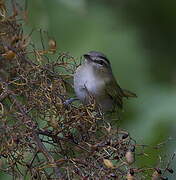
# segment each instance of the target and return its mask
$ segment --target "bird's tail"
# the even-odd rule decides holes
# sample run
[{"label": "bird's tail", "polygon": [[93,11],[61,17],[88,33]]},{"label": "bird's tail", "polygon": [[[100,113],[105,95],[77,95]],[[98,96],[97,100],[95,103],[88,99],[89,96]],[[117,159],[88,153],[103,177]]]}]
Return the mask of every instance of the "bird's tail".
[{"label": "bird's tail", "polygon": [[129,97],[135,97],[136,99],[137,95],[136,94],[128,90],[124,89],[123,88],[123,93],[124,97],[128,98]]}]

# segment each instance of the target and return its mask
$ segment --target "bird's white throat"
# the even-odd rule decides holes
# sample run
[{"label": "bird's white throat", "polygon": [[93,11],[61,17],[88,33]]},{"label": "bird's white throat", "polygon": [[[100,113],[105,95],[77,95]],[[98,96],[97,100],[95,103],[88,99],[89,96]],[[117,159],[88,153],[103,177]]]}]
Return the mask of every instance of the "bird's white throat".
[{"label": "bird's white throat", "polygon": [[87,64],[84,68],[84,74],[82,78],[81,76],[81,78],[85,85],[88,91],[93,94],[99,94],[99,93],[102,89],[104,86],[105,85],[104,80],[100,75],[100,74],[95,73],[95,72],[92,66],[88,65]]},{"label": "bird's white throat", "polygon": [[74,86],[77,97],[82,101],[87,101],[88,97],[91,95],[95,96],[99,96],[104,90],[105,83],[103,78],[100,77],[102,76],[98,74],[94,71],[93,67],[88,64],[82,64],[77,70],[74,77]]}]

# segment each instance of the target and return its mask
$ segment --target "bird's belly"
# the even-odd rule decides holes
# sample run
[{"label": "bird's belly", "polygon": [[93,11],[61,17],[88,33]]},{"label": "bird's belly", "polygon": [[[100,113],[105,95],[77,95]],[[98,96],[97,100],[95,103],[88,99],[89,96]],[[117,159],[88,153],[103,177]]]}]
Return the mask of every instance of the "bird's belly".
[{"label": "bird's belly", "polygon": [[75,77],[74,82],[75,85],[76,83],[76,86],[74,86],[76,94],[79,99],[85,103],[87,103],[88,100],[90,96],[94,96],[95,97],[100,96],[98,95],[104,93],[105,85],[105,84],[102,80],[98,79],[94,76],[90,74],[86,74],[85,72],[84,76]]},{"label": "bird's belly", "polygon": [[79,68],[74,77],[74,86],[75,92],[77,96],[82,102],[82,103],[86,104],[90,102],[90,97],[96,98],[95,99],[97,104],[99,104],[102,109],[102,110],[107,111],[111,110],[113,108],[114,104],[113,99],[107,94],[106,89],[106,83],[102,77],[98,76],[91,72],[91,69],[84,68],[84,73],[80,73],[80,69]]},{"label": "bird's belly", "polygon": [[101,80],[99,80],[95,78],[96,79],[90,79],[92,80],[87,79],[85,82],[85,87],[88,91],[89,92],[92,94],[97,95],[103,93],[104,89],[105,89],[105,85],[103,81]]}]

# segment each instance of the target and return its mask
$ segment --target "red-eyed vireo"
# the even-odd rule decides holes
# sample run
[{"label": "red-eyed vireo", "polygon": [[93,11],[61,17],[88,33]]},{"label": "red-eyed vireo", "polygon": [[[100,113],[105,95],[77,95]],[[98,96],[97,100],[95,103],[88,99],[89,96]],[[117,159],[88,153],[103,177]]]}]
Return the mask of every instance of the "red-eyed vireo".
[{"label": "red-eyed vireo", "polygon": [[122,101],[123,97],[136,97],[136,94],[133,93],[127,90],[121,89],[113,75],[111,66],[110,62],[104,54],[99,52],[93,51],[83,55],[85,59],[82,65],[79,66],[76,71],[74,75],[74,89],[78,99],[82,101],[83,104],[87,104],[89,103],[91,98],[95,98],[95,101],[97,105],[101,108],[103,112],[110,111],[114,111],[119,108],[122,108],[123,103]]}]

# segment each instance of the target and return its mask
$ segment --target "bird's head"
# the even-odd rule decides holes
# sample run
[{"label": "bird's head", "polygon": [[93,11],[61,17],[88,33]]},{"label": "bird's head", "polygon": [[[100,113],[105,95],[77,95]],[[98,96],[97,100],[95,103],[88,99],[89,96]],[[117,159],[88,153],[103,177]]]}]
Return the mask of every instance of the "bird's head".
[{"label": "bird's head", "polygon": [[104,54],[100,52],[95,51],[92,51],[88,52],[89,53],[83,55],[85,59],[86,65],[87,63],[90,67],[91,65],[93,69],[99,72],[109,72],[107,71],[111,72],[111,66],[110,62]]}]

